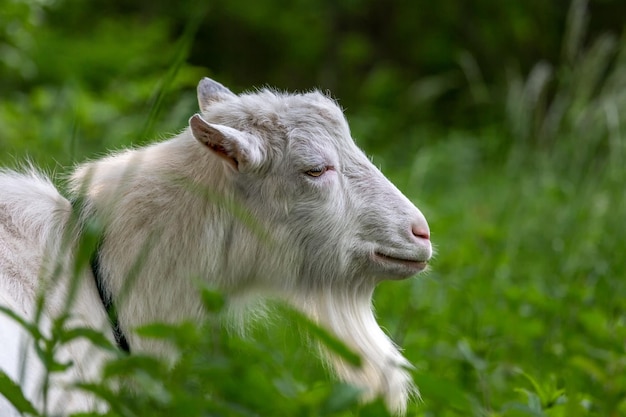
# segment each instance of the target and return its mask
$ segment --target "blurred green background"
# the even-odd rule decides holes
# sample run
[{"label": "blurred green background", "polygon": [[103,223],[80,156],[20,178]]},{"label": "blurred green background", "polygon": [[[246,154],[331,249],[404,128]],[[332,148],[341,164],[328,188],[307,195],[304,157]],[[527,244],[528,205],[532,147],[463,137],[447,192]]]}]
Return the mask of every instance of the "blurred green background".
[{"label": "blurred green background", "polygon": [[[264,86],[300,91],[315,88],[330,91],[344,108],[355,138],[381,168],[427,215],[438,252],[429,274],[408,281],[381,284],[374,300],[380,322],[416,366],[414,375],[424,398],[410,407],[411,416],[626,416],[626,159],[626,83],[625,2],[620,0],[435,1],[415,0],[217,0],[213,1],[119,0],[0,0],[0,163],[16,167],[27,158],[48,171],[67,173],[73,164],[128,145],[139,145],[177,133],[196,109],[195,86],[200,78],[208,75],[238,92]],[[186,410],[184,415],[380,415],[381,409],[355,405],[345,387],[334,388],[313,356],[283,332],[280,319],[258,334],[254,344],[226,342],[237,354],[221,358],[238,369],[239,386],[193,386],[200,393],[210,390],[233,408],[208,412],[200,406]],[[150,413],[121,415],[167,415],[176,398],[194,402],[178,391],[175,384],[197,380],[190,376],[200,365],[192,361],[148,390]]]}]

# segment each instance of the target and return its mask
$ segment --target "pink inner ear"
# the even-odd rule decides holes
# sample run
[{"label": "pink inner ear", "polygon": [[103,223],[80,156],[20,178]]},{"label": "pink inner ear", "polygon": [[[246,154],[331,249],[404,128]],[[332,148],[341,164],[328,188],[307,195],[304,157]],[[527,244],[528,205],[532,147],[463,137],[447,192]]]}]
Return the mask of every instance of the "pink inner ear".
[{"label": "pink inner ear", "polygon": [[198,141],[206,146],[231,165],[234,169],[238,170],[239,162],[234,151],[221,144],[228,139],[223,132],[212,126],[202,119],[202,117],[197,114],[190,118],[189,122],[193,135]]},{"label": "pink inner ear", "polygon": [[222,157],[226,159],[233,164],[237,169],[239,164],[237,159],[233,156],[229,154],[225,147],[221,145],[208,142],[207,145],[210,148],[215,152]]}]

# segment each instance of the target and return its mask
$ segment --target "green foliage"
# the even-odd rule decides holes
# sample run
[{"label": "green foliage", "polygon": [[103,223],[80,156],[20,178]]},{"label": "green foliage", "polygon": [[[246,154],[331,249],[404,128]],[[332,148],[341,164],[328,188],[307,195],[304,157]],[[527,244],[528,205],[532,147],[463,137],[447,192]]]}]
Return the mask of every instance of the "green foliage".
[{"label": "green foliage", "polygon": [[37,412],[33,405],[25,398],[19,385],[7,376],[4,371],[0,370],[0,392],[19,412],[24,413],[37,414]]},{"label": "green foliage", "polygon": [[[383,283],[374,295],[378,318],[417,369],[412,372],[423,397],[408,410],[411,416],[539,416],[626,416],[626,261],[623,256],[626,212],[624,153],[626,102],[626,51],[622,37],[603,32],[585,10],[601,6],[574,0],[564,21],[564,2],[497,2],[481,0],[471,10],[457,2],[393,2],[384,7],[377,1],[295,2],[285,7],[281,2],[214,1],[207,10],[188,0],[174,10],[166,1],[140,2],[20,1],[0,0],[0,161],[11,166],[28,156],[41,166],[66,171],[67,165],[121,146],[155,140],[153,132],[176,132],[195,109],[194,85],[208,70],[233,87],[268,84],[303,89],[316,85],[333,90],[347,109],[353,132],[387,174],[427,214],[438,253],[428,274],[403,282]],[[112,405],[109,416],[295,416],[385,416],[381,401],[358,405],[356,389],[331,380],[316,357],[315,343],[302,343],[301,332],[348,359],[356,361],[348,349],[310,321],[280,306],[274,309],[273,322],[255,326],[245,338],[227,331],[216,319],[227,303],[221,296],[201,288],[209,318],[203,326],[154,324],[141,329],[143,336],[167,340],[183,350],[174,368],[151,357],[118,355],[106,368],[107,380],[83,387]],[[2,308],[34,336],[39,357],[51,374],[73,365],[55,360],[57,347],[81,337],[104,349],[113,349],[99,334],[68,326],[65,315],[54,323],[52,335],[41,335],[36,325]],[[0,373],[0,392],[22,410],[34,414],[16,386]],[[84,268],[98,233],[96,225],[85,235],[76,271]],[[115,380],[130,388],[117,395],[110,387]]]},{"label": "green foliage", "polygon": [[624,130],[620,118],[626,105],[626,76],[624,69],[626,62],[626,44],[617,40],[614,35],[605,34],[594,40],[589,47],[585,47],[586,13],[584,0],[575,0],[570,10],[567,28],[563,43],[562,64],[555,69],[545,61],[535,65],[526,80],[518,75],[513,77],[510,83],[506,103],[508,123],[514,140],[549,150],[557,148],[557,142],[569,142],[558,144],[558,151],[563,152],[567,149],[570,153],[570,168],[584,175],[587,169],[601,163],[613,164],[617,170],[622,168],[624,153],[623,136]]}]

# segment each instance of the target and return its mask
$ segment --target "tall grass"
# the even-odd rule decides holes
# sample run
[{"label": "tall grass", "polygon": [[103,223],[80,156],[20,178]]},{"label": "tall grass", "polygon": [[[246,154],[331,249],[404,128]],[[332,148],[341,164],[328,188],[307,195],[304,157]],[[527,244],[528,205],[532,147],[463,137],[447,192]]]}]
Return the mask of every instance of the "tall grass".
[{"label": "tall grass", "polygon": [[567,25],[562,47],[562,59],[557,67],[543,61],[537,63],[525,79],[518,74],[511,74],[506,100],[506,115],[512,138],[518,143],[530,144],[546,151],[550,155],[557,151],[556,158],[579,172],[569,172],[574,175],[584,173],[584,169],[602,168],[608,163],[614,171],[621,170],[624,162],[624,118],[626,103],[626,44],[611,34],[605,34],[587,43],[585,35],[587,25],[586,0],[573,0],[568,14]]},{"label": "tall grass", "polygon": [[[439,250],[429,274],[408,281],[382,284],[374,297],[379,319],[415,366],[414,376],[424,399],[410,408],[409,416],[504,416],[626,416],[626,249],[624,144],[626,105],[626,43],[608,34],[589,41],[584,34],[588,18],[585,0],[572,1],[560,63],[539,62],[527,75],[511,71],[505,94],[492,91],[490,96],[505,109],[502,125],[488,127],[478,132],[453,132],[423,147],[412,166],[388,167],[391,178],[417,203],[430,221],[433,239]],[[155,324],[141,330],[144,336],[169,339],[184,352],[174,369],[152,357],[119,355],[108,365],[103,383],[82,386],[111,405],[110,416],[385,416],[382,402],[359,406],[354,388],[330,380],[309,345],[304,343],[293,327],[327,338],[299,316],[279,308],[271,322],[254,328],[247,339],[231,333],[217,320],[224,300],[205,288],[201,288],[210,317],[202,327],[187,322],[179,326]],[[43,343],[42,359],[54,373],[53,350],[77,330],[56,325],[52,341]],[[23,410],[37,416],[22,400],[16,387],[0,376],[0,393],[21,404]],[[498,143],[507,151],[494,160],[484,143]],[[134,389],[115,393],[109,382],[122,380]],[[95,334],[79,334],[102,346]],[[135,120],[136,132],[146,127]],[[32,330],[34,323],[22,323]]]},{"label": "tall grass", "polygon": [[[422,150],[410,175],[420,185],[413,197],[421,201],[440,251],[429,276],[394,287],[384,286],[378,294],[378,312],[394,325],[388,328],[399,335],[410,359],[419,366],[416,377],[426,403],[415,411],[419,415],[454,416],[614,416],[626,414],[626,262],[623,257],[626,213],[624,150],[626,103],[626,47],[608,34],[587,43],[584,36],[587,19],[584,1],[574,1],[570,10],[562,62],[556,66],[539,62],[527,76],[511,75],[506,96],[506,120],[500,128],[488,128],[479,134],[452,132],[447,140]],[[508,152],[495,161],[484,144],[509,140]],[[412,295],[409,307],[392,302],[406,292]],[[399,171],[397,181],[407,174]]]}]

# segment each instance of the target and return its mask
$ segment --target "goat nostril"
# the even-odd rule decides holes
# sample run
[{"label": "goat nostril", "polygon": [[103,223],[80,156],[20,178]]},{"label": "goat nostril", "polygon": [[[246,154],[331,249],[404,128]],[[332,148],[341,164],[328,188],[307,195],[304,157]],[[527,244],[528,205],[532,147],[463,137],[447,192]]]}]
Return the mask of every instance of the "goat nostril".
[{"label": "goat nostril", "polygon": [[415,237],[420,238],[425,240],[429,240],[430,238],[430,234],[428,229],[425,229],[414,225],[413,227],[412,225],[412,233]]}]

